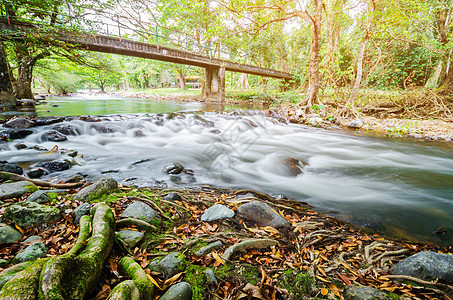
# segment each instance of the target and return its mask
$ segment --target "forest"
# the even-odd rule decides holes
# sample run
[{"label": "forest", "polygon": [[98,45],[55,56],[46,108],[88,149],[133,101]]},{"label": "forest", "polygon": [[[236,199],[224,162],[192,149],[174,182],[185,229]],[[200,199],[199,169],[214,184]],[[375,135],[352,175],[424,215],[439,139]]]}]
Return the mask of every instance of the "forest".
[{"label": "forest", "polygon": [[[125,38],[134,36],[144,41],[153,41],[160,36],[165,37],[178,33],[177,42],[182,42],[181,35],[197,44],[210,45],[214,48],[227,47],[230,57],[241,57],[243,63],[260,65],[294,74],[291,93],[280,97],[303,103],[309,108],[318,103],[338,102],[342,113],[354,113],[356,102],[372,103],[373,98],[404,102],[404,110],[410,110],[415,106],[429,106],[427,114],[433,114],[451,120],[452,71],[451,65],[452,45],[452,10],[450,1],[411,1],[401,0],[378,2],[372,1],[255,1],[131,1],[17,1],[3,0],[2,5],[2,17],[37,21],[48,26],[48,31],[39,35],[18,36],[4,31],[0,53],[5,61],[14,93],[16,98],[32,98],[32,87],[47,93],[67,94],[78,89],[122,90],[159,88],[178,85],[182,89],[186,89],[185,79],[202,77],[204,70],[200,68],[131,57],[87,52],[52,39],[52,28],[62,26],[76,30],[86,30],[86,23],[95,28],[101,22],[110,23],[110,32],[116,31]],[[277,94],[282,85],[276,80],[268,80],[255,76],[231,73],[226,76],[226,89],[252,89]],[[121,32],[120,25],[131,30]]]}]

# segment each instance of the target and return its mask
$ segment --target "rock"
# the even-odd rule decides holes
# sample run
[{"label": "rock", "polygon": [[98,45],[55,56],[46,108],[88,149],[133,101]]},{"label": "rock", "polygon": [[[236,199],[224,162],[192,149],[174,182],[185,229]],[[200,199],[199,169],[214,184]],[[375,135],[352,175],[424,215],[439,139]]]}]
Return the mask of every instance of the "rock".
[{"label": "rock", "polygon": [[217,286],[218,284],[217,280],[213,271],[211,270],[213,269],[207,269],[202,272],[205,274],[208,285],[212,285]]},{"label": "rock", "polygon": [[319,117],[312,117],[308,119],[308,124],[312,126],[316,126],[323,123],[323,119]]},{"label": "rock", "polygon": [[23,244],[28,243],[35,242],[40,240],[44,238],[43,237],[39,235],[35,235],[31,236],[24,240],[22,243],[25,243]]},{"label": "rock", "polygon": [[73,176],[72,176],[63,182],[66,183],[73,183],[85,181],[85,179],[82,175],[78,174],[77,174]]},{"label": "rock", "polygon": [[66,139],[68,138],[64,135],[55,130],[50,130],[41,135],[40,139],[42,140],[40,141],[45,141],[60,142],[68,140]]},{"label": "rock", "polygon": [[38,187],[32,183],[27,181],[20,181],[18,182],[1,184],[0,187],[0,200],[3,199],[17,198],[27,193],[32,193],[38,190]]},{"label": "rock", "polygon": [[41,101],[46,99],[46,96],[44,95],[41,94],[34,96],[34,99],[38,101]]},{"label": "rock", "polygon": [[139,201],[135,201],[126,208],[123,212],[121,216],[122,217],[126,217],[138,219],[142,220],[146,222],[151,223],[151,222],[159,219],[157,212],[148,205],[144,203]]},{"label": "rock", "polygon": [[18,150],[26,149],[27,147],[27,145],[23,143],[19,143],[15,145],[15,148]]},{"label": "rock", "polygon": [[271,207],[267,204],[259,201],[255,201],[240,205],[236,212],[237,216],[243,219],[256,224],[261,227],[270,226],[276,228],[286,228],[291,226],[289,222],[280,215]]},{"label": "rock", "polygon": [[362,120],[358,119],[354,120],[352,120],[348,125],[349,128],[358,129],[363,127],[364,126],[364,122]]},{"label": "rock", "polygon": [[44,205],[38,204],[34,202],[20,202],[11,205],[6,209],[4,215],[4,219],[10,222],[13,222],[21,227],[25,227],[33,225],[39,226],[39,225],[50,222],[60,219],[60,212],[58,208]]},{"label": "rock", "polygon": [[51,172],[55,172],[67,170],[71,167],[69,163],[65,161],[50,161],[52,162],[47,162],[41,163],[36,167],[41,168],[43,168]]},{"label": "rock", "polygon": [[74,210],[74,223],[77,224],[78,224],[82,216],[87,215],[89,215],[91,207],[92,206],[88,203],[83,203]]},{"label": "rock", "polygon": [[163,170],[168,174],[172,174],[174,175],[182,173],[184,170],[184,168],[181,164],[177,162],[170,166],[168,166]]},{"label": "rock", "polygon": [[186,282],[183,281],[173,285],[167,290],[163,296],[158,299],[162,300],[191,300],[192,298],[192,288],[190,284]]},{"label": "rock", "polygon": [[22,238],[22,234],[20,232],[10,225],[8,225],[0,224],[0,244],[13,243],[18,241]]},{"label": "rock", "polygon": [[196,256],[201,257],[209,253],[213,250],[215,250],[220,249],[223,245],[221,241],[217,241],[199,249],[195,254]]},{"label": "rock", "polygon": [[432,252],[424,251],[411,256],[396,264],[392,269],[391,273],[397,275],[406,275],[430,281],[438,278],[447,281],[453,281],[453,255],[449,254],[443,254]]},{"label": "rock", "polygon": [[383,300],[388,299],[385,294],[381,291],[371,287],[365,286],[357,286],[347,285],[345,288],[344,294],[344,298],[347,300]]},{"label": "rock", "polygon": [[34,149],[38,151],[49,151],[48,149],[40,145],[36,145],[31,148]]},{"label": "rock", "polygon": [[65,154],[71,157],[76,157],[78,155],[78,151],[74,150],[72,150],[68,152]]},{"label": "rock", "polygon": [[169,193],[162,199],[172,201],[177,201],[182,200],[181,196],[177,193],[176,192],[173,192]]},{"label": "rock", "polygon": [[0,259],[0,268],[4,268],[8,265],[9,265],[10,262],[9,261],[4,259]]},{"label": "rock", "polygon": [[0,171],[8,172],[16,174],[21,175],[23,174],[23,170],[21,167],[14,164],[6,163],[0,163]]},{"label": "rock", "polygon": [[226,218],[233,218],[235,214],[234,211],[221,204],[217,204],[210,207],[205,211],[201,217],[201,221],[206,222],[218,220]]},{"label": "rock", "polygon": [[138,244],[142,239],[143,239],[144,235],[142,232],[130,230],[122,230],[117,233],[117,237],[118,237],[123,241],[131,248]]},{"label": "rock", "polygon": [[33,131],[28,129],[10,129],[12,130],[8,130],[0,132],[0,137],[5,138],[3,139],[8,139],[12,140],[17,139],[21,139],[33,133]]},{"label": "rock", "polygon": [[174,252],[169,254],[157,263],[158,264],[151,265],[152,269],[153,270],[162,273],[166,279],[168,279],[177,274],[184,271],[186,262],[185,258],[183,254],[178,252]]},{"label": "rock", "polygon": [[256,198],[255,194],[248,192],[248,193],[240,195],[238,195],[234,198],[237,199],[249,198],[251,197]]},{"label": "rock", "polygon": [[47,192],[40,190],[33,193],[29,196],[27,197],[26,201],[29,201],[34,202],[40,204],[45,203],[50,201],[51,199],[50,195]]},{"label": "rock", "polygon": [[196,178],[192,175],[182,173],[179,175],[171,175],[170,178],[171,181],[176,184],[189,184],[194,183],[196,182]]},{"label": "rock", "polygon": [[16,264],[28,261],[36,260],[37,258],[41,258],[45,257],[48,251],[44,243],[40,242],[37,242],[30,245],[21,251],[13,258],[12,263],[12,264]]},{"label": "rock", "polygon": [[75,127],[74,125],[64,124],[60,124],[55,126],[54,125],[53,129],[65,135],[79,135],[80,133],[80,132],[79,128]]},{"label": "rock", "polygon": [[264,249],[273,246],[277,245],[278,243],[277,241],[270,239],[247,239],[231,246],[226,250],[222,256],[225,260],[229,260],[238,252],[246,252],[246,250],[251,249]]},{"label": "rock", "polygon": [[110,177],[105,177],[107,178],[102,178],[97,181],[91,185],[82,189],[74,196],[74,200],[90,202],[91,201],[98,198],[103,195],[115,191],[118,187],[118,183],[114,179]]},{"label": "rock", "polygon": [[53,124],[57,123],[62,122],[65,120],[65,117],[61,116],[54,117],[50,116],[46,117],[40,117],[35,120],[36,126],[44,126]]},{"label": "rock", "polygon": [[289,175],[290,176],[296,176],[303,173],[303,167],[307,164],[302,161],[294,158],[286,158],[283,162],[283,164],[285,168],[285,174]]},{"label": "rock", "polygon": [[33,99],[22,99],[18,101],[18,105],[23,106],[34,106],[39,102]]},{"label": "rock", "polygon": [[43,176],[44,175],[48,174],[48,173],[45,169],[41,168],[35,168],[28,171],[27,174],[28,177],[33,179],[34,178],[39,178]]},{"label": "rock", "polygon": [[11,128],[29,128],[35,126],[35,122],[32,121],[24,117],[16,117],[11,119],[4,124],[4,127]]}]

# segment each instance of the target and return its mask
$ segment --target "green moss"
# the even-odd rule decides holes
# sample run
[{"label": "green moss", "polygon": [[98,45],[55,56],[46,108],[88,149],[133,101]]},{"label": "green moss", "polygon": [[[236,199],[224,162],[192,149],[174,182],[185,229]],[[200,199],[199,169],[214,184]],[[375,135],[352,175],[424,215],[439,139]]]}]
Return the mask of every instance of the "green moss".
[{"label": "green moss", "polygon": [[293,299],[303,299],[308,297],[306,296],[313,297],[317,294],[315,287],[316,287],[316,281],[307,273],[300,272],[296,271],[290,269],[284,272],[280,276],[278,281],[281,288],[287,289]]},{"label": "green moss", "polygon": [[192,289],[192,299],[195,300],[201,300],[205,299],[204,295],[205,296],[207,288],[205,274],[204,276],[203,272],[206,268],[201,266],[189,264],[186,268],[186,273],[184,279],[186,281],[191,285]]},{"label": "green moss", "polygon": [[39,188],[35,185],[31,183],[29,184],[31,185],[26,185],[22,187],[26,190],[27,193],[32,193],[39,190]]},{"label": "green moss", "polygon": [[390,293],[387,295],[389,299],[394,299],[396,300],[400,299],[399,295],[398,295],[394,293]]}]

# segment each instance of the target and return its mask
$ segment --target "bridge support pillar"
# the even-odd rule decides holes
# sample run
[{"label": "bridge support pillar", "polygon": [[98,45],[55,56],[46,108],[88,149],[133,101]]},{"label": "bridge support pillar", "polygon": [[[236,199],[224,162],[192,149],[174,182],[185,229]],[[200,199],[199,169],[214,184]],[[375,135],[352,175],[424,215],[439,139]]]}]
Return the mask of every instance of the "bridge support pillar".
[{"label": "bridge support pillar", "polygon": [[225,66],[212,66],[205,68],[205,89],[203,97],[206,100],[219,103],[225,103]]}]

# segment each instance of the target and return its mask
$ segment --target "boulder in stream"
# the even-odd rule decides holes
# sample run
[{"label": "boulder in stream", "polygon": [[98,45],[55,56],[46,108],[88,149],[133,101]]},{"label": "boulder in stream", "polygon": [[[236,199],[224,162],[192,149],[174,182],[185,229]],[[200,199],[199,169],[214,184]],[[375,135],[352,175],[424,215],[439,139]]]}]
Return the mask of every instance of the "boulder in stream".
[{"label": "boulder in stream", "polygon": [[59,132],[55,130],[50,130],[41,135],[41,141],[46,141],[59,142],[66,141],[67,139],[67,137]]},{"label": "boulder in stream", "polygon": [[11,119],[4,124],[4,127],[11,128],[29,128],[35,126],[35,122],[30,120],[30,119],[23,117],[16,117]]},{"label": "boulder in stream", "polygon": [[423,280],[434,280],[437,278],[447,281],[453,282],[453,255],[449,254],[443,254],[434,252],[424,251],[413,255],[401,261],[393,266],[391,273],[397,275],[406,275],[422,279]]},{"label": "boulder in stream", "polygon": [[23,174],[23,169],[19,166],[14,164],[6,163],[0,163],[0,171],[2,171],[16,174],[21,175]]}]

